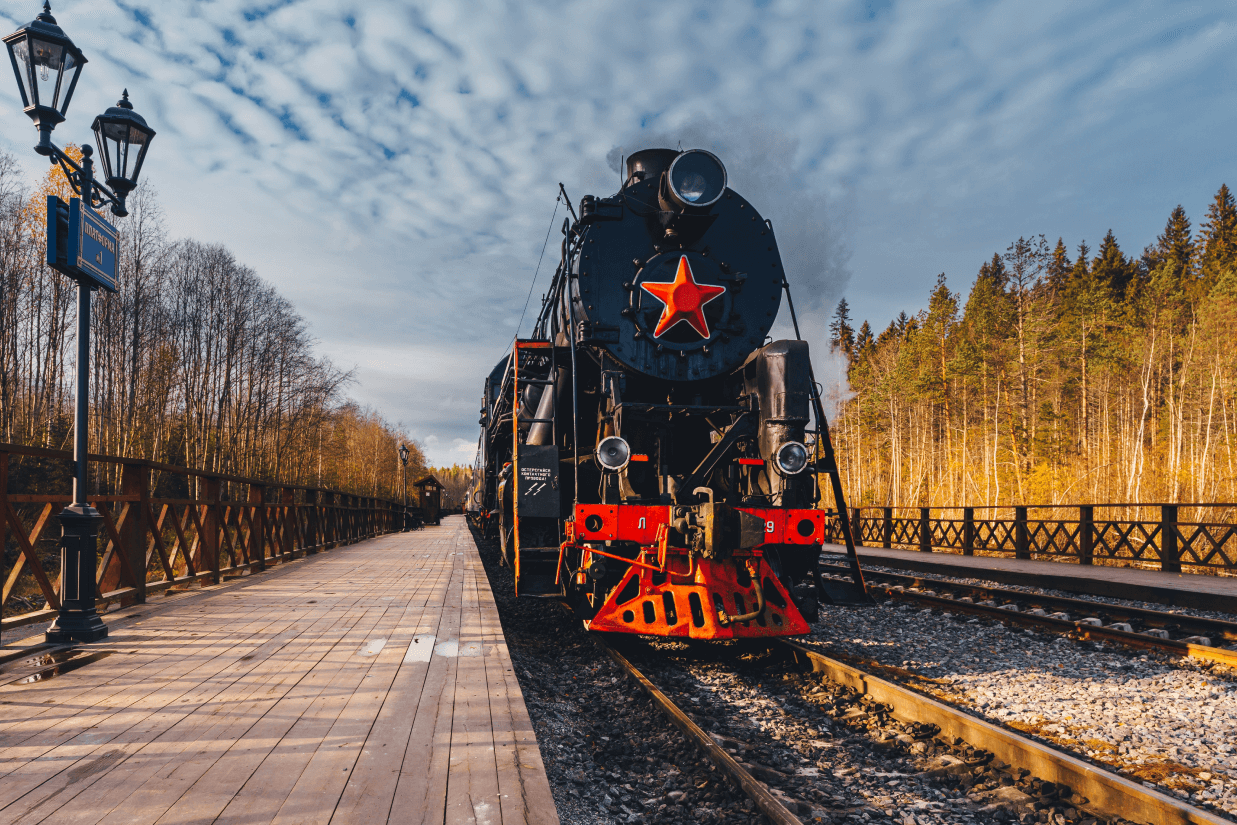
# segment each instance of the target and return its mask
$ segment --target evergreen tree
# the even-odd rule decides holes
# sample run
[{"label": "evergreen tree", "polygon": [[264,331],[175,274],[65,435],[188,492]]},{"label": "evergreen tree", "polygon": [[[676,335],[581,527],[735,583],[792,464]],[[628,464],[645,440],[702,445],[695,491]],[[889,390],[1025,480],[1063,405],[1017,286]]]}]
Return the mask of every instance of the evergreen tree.
[{"label": "evergreen tree", "polygon": [[986,280],[991,288],[1000,291],[1004,291],[1008,278],[1004,261],[999,253],[995,253],[990,261],[982,265],[977,276],[977,280]]},{"label": "evergreen tree", "polygon": [[947,288],[945,273],[939,273],[935,287],[929,297],[929,305],[926,313],[921,313],[923,333],[922,339],[928,348],[923,354],[924,365],[923,385],[936,393],[938,401],[943,402],[948,412],[949,400],[947,392],[948,376],[949,344],[957,324],[959,298]]},{"label": "evergreen tree", "polygon": [[857,356],[861,357],[869,355],[874,345],[874,340],[869,322],[866,319],[861,325],[855,343],[855,351]]},{"label": "evergreen tree", "polygon": [[1010,321],[1010,304],[1006,290],[1007,276],[1004,263],[999,254],[994,254],[993,258],[981,266],[963,312],[963,323],[973,334],[973,339],[979,350],[989,350],[995,345],[989,330],[1006,329]]},{"label": "evergreen tree", "polygon": [[1200,268],[1202,276],[1213,282],[1220,274],[1237,266],[1237,203],[1227,185],[1222,185],[1216,195],[1208,210],[1207,220],[1202,223],[1197,245],[1201,250]]},{"label": "evergreen tree", "polygon": [[1124,297],[1128,288],[1133,281],[1137,270],[1136,264],[1125,256],[1121,250],[1112,230],[1109,229],[1103,240],[1091,265],[1092,277],[1110,290],[1114,297]]},{"label": "evergreen tree", "polygon": [[849,359],[853,359],[854,353],[854,333],[850,323],[849,305],[844,297],[838,303],[832,322],[829,328],[831,333],[830,342],[833,348],[841,350]]},{"label": "evergreen tree", "polygon": [[876,339],[876,348],[882,350],[891,346],[902,338],[902,331],[898,326],[897,320],[893,320],[886,328]]},{"label": "evergreen tree", "polygon": [[904,336],[909,330],[913,330],[912,320],[905,311],[900,311],[893,324],[896,328],[897,332],[900,336]]},{"label": "evergreen tree", "polygon": [[[1070,273],[1070,278],[1063,295],[1061,333],[1066,341],[1063,353],[1078,366],[1078,388],[1077,393],[1078,411],[1077,446],[1084,462],[1088,461],[1091,447],[1090,433],[1092,429],[1090,398],[1092,391],[1091,363],[1094,355],[1096,333],[1105,329],[1113,295],[1111,282],[1088,265],[1089,249],[1084,241],[1079,244],[1077,257]],[[1105,242],[1113,237],[1110,229]],[[1116,247],[1114,238],[1110,246]]]},{"label": "evergreen tree", "polygon": [[1185,281],[1193,278],[1195,261],[1195,244],[1191,234],[1191,224],[1182,206],[1178,205],[1171,213],[1163,233],[1157,237],[1156,245],[1143,257],[1150,271],[1165,263],[1173,264],[1178,279]]},{"label": "evergreen tree", "polygon": [[1090,252],[1085,240],[1079,243],[1077,257],[1069,273],[1071,282],[1077,282],[1086,278],[1090,274],[1088,261],[1088,257]]},{"label": "evergreen tree", "polygon": [[1047,282],[1054,296],[1059,296],[1064,290],[1070,276],[1071,264],[1063,239],[1059,237],[1058,242],[1047,264],[1046,270]]}]

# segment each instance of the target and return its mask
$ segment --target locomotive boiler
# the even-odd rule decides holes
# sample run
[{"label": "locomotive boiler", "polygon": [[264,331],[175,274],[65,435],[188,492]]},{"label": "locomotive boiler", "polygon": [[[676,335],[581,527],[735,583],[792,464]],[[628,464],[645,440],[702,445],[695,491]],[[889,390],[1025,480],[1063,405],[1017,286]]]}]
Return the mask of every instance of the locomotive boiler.
[{"label": "locomotive boiler", "polygon": [[[611,197],[586,196],[563,224],[560,261],[530,338],[517,340],[484,382],[477,465],[467,507],[473,525],[498,539],[504,560],[514,571],[518,595],[566,600],[593,631],[714,639],[806,633],[820,599],[851,602],[867,599],[847,521],[820,507],[822,475],[829,477],[835,513],[845,513],[844,497],[806,341],[766,339],[785,296],[793,318],[793,306],[772,225],[728,183],[723,162],[705,150],[646,149],[628,157],[621,189]],[[819,577],[819,548],[831,530],[846,542],[853,581],[841,583]]]}]

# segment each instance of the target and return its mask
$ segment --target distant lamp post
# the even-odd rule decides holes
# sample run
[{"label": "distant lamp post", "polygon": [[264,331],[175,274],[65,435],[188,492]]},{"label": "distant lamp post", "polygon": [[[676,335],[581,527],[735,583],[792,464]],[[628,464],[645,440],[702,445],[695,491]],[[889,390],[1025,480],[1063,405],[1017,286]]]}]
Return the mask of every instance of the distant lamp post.
[{"label": "distant lamp post", "polygon": [[407,531],[407,505],[406,482],[406,470],[409,454],[407,447],[402,442],[398,450],[402,473],[401,491],[403,503],[403,508],[402,531]]},{"label": "distant lamp post", "polygon": [[88,642],[106,638],[108,630],[96,610],[97,535],[103,518],[86,501],[88,451],[87,410],[89,369],[90,295],[95,288],[116,292],[118,239],[117,229],[94,211],[109,203],[113,216],[127,216],[126,198],[135,187],[154,132],[128,101],[127,89],[121,101],[96,118],[93,125],[106,184],[95,182],[91,145],[83,145],[80,165],[51,142],[51,131],[64,120],[86,58],[57,24],[47,1],[34,21],[4,39],[18,84],[24,111],[40,132],[36,152],[59,164],[77,197],[66,204],[55,195],[48,198],[46,263],[78,283],[77,384],[75,401],[73,502],[58,515],[62,528],[62,580],[59,617],[45,635],[50,642]]}]

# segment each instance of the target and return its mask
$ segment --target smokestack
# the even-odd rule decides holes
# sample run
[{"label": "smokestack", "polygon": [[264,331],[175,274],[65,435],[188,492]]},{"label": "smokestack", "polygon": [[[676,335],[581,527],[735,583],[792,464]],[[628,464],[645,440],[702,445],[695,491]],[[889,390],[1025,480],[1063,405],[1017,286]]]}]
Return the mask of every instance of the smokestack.
[{"label": "smokestack", "polygon": [[627,177],[623,188],[644,180],[655,180],[667,169],[679,154],[678,150],[666,149],[646,149],[634,153],[626,159]]}]

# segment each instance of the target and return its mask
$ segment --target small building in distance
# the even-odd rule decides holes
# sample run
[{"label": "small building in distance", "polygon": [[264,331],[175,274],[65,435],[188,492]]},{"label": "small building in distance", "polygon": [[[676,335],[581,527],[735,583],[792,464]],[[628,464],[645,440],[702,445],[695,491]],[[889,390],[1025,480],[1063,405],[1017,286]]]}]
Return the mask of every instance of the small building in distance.
[{"label": "small building in distance", "polygon": [[423,523],[437,525],[441,522],[441,507],[442,485],[433,475],[428,475],[413,483],[417,493],[416,507],[420,509]]}]

